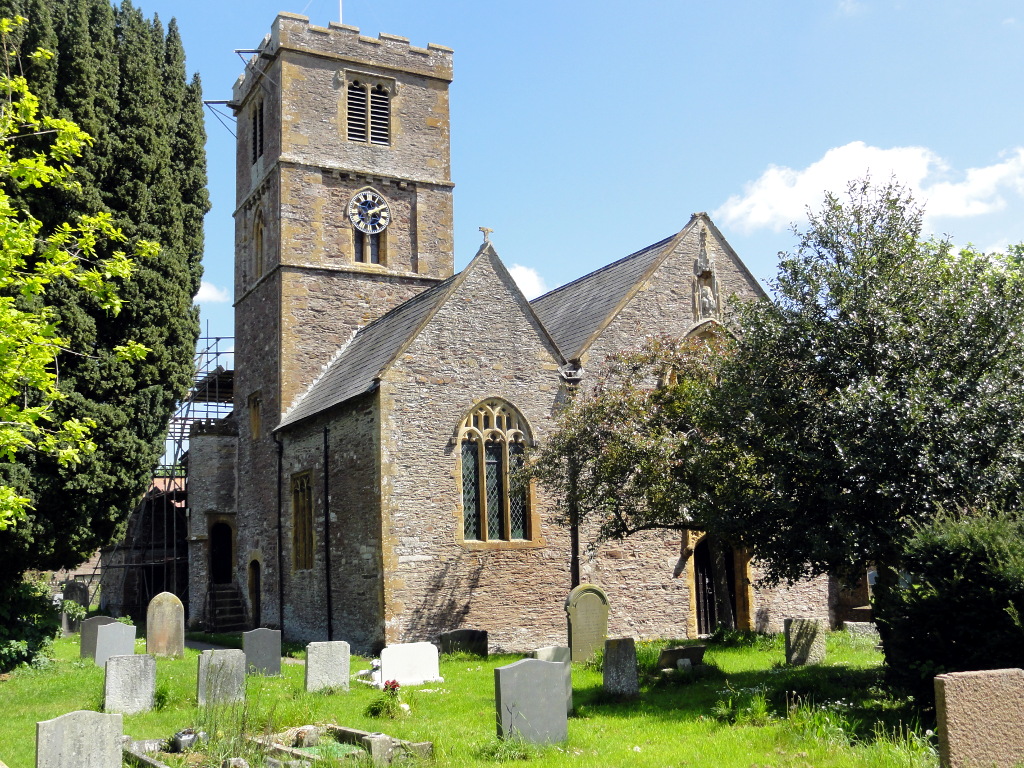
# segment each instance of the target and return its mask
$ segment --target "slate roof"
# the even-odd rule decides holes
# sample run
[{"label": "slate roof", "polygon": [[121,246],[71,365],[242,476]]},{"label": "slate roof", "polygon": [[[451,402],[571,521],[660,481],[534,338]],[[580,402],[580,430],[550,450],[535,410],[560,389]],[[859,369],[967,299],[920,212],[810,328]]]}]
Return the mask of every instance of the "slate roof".
[{"label": "slate roof", "polygon": [[448,288],[459,275],[455,275],[412,298],[358,331],[338,354],[321,375],[283,416],[279,427],[292,424],[375,388],[377,378],[430,313],[445,298]]},{"label": "slate roof", "polygon": [[548,331],[566,359],[578,359],[588,341],[616,311],[632,290],[673,246],[678,234],[669,237],[554,290],[532,301],[531,305],[543,325]]}]

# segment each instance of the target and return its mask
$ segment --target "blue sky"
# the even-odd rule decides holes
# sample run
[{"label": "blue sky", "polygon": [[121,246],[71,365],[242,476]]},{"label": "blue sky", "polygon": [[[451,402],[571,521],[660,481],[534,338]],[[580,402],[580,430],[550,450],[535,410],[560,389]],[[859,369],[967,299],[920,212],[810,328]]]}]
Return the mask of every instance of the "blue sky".
[{"label": "blue sky", "polygon": [[[1024,7],[1016,0],[817,0],[694,2],[687,0],[470,2],[466,0],[344,0],[344,22],[373,37],[382,32],[408,37],[414,45],[443,44],[455,49],[451,136],[458,270],[470,260],[482,240],[478,227],[490,226],[495,247],[530,296],[548,290],[680,230],[694,211],[707,211],[756,276],[765,284],[775,273],[778,252],[793,246],[790,223],[804,221],[807,205],[816,208],[825,189],[841,191],[852,177],[895,178],[911,187],[926,206],[926,230],[991,251],[1024,240]],[[257,47],[279,10],[305,14],[317,25],[339,19],[338,0],[211,0],[135,0],[147,15],[178,18],[191,71],[201,73],[206,99],[226,99],[244,63],[233,50]],[[232,335],[233,139],[227,128],[207,111],[208,159],[213,208],[206,218],[205,280],[200,298],[205,335]]]}]

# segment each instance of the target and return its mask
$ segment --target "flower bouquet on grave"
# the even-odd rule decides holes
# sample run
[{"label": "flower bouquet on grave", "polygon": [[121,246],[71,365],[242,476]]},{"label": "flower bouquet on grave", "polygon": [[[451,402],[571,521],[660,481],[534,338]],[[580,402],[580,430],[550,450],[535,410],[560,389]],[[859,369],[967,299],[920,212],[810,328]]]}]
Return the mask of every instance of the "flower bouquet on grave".
[{"label": "flower bouquet on grave", "polygon": [[384,687],[380,696],[367,707],[366,714],[372,717],[381,717],[393,719],[410,713],[410,706],[402,700],[399,681],[395,680],[389,680],[384,682]]}]

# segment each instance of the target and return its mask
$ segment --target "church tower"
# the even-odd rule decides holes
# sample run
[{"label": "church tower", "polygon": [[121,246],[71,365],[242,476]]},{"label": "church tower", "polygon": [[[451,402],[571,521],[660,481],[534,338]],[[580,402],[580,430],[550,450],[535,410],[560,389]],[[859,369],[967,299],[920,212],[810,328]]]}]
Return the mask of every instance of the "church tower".
[{"label": "church tower", "polygon": [[235,222],[236,414],[255,406],[259,421],[271,428],[357,329],[453,273],[453,227],[448,90],[452,75],[452,50],[439,46],[413,47],[406,38],[383,34],[376,38],[360,36],[358,28],[332,23],[327,28],[311,25],[306,17],[282,12],[234,87],[231,105],[238,119]]}]

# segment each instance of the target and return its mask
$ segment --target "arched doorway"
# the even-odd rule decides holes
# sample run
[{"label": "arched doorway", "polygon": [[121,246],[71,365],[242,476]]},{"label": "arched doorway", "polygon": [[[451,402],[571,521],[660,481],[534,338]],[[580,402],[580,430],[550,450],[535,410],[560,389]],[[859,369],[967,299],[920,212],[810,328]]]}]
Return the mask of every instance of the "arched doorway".
[{"label": "arched doorway", "polygon": [[255,559],[250,562],[248,572],[249,601],[253,627],[260,627],[262,623],[261,620],[261,563]]},{"label": "arched doorway", "polygon": [[[716,600],[712,550],[707,535],[700,540],[693,551],[694,597],[696,612],[697,634],[703,635],[712,634],[719,624]],[[729,594],[729,604],[731,605],[736,626],[740,627],[744,624],[737,600],[736,580],[735,553],[732,547],[725,545],[724,561]]]},{"label": "arched doorway", "polygon": [[229,524],[222,522],[217,522],[211,527],[209,536],[210,548],[210,582],[216,584],[224,584],[232,582],[233,560],[233,533]]}]

